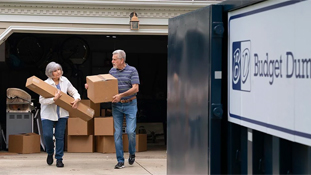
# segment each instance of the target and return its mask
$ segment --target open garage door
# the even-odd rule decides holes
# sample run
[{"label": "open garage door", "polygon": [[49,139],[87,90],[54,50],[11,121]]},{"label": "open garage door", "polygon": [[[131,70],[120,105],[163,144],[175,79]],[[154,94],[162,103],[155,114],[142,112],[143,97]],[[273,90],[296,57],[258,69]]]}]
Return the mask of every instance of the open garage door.
[{"label": "open garage door", "polygon": [[[64,76],[67,77],[78,90],[82,98],[86,99],[87,95],[84,89],[85,79],[88,75],[104,74],[108,72],[112,66],[111,62],[112,52],[117,49],[122,49],[126,51],[128,64],[136,67],[139,73],[141,82],[140,91],[137,96],[138,102],[137,125],[137,129],[143,129],[148,135],[148,143],[155,147],[166,149],[165,142],[166,105],[167,83],[167,36],[163,35],[123,35],[117,34],[85,35],[77,34],[73,35],[65,34],[45,34],[23,33],[12,33],[1,46],[2,50],[3,60],[0,64],[1,84],[0,88],[2,92],[6,92],[6,89],[12,87],[23,89],[29,93],[36,107],[40,108],[38,101],[38,95],[25,88],[26,79],[33,75],[45,80],[45,68],[48,63],[52,61],[58,62],[62,65],[64,72]],[[5,116],[5,104],[6,94],[1,92],[1,107],[2,115]],[[107,109],[111,108],[111,103],[102,103],[100,107]],[[5,123],[5,118],[1,118],[1,123]],[[145,126],[140,128],[138,126]]]}]

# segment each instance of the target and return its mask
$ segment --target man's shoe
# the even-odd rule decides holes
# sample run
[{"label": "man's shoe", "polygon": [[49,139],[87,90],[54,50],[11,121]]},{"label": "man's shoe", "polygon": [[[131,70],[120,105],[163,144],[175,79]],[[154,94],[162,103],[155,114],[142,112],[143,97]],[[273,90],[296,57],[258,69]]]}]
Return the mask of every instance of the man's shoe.
[{"label": "man's shoe", "polygon": [[115,169],[120,169],[124,168],[124,162],[119,162],[115,165]]},{"label": "man's shoe", "polygon": [[64,165],[62,161],[63,160],[57,160],[56,166],[59,167],[64,167]]},{"label": "man's shoe", "polygon": [[135,153],[134,155],[130,155],[128,161],[131,166],[135,161]]},{"label": "man's shoe", "polygon": [[52,155],[48,155],[47,158],[47,164],[49,165],[53,164],[53,153]]}]

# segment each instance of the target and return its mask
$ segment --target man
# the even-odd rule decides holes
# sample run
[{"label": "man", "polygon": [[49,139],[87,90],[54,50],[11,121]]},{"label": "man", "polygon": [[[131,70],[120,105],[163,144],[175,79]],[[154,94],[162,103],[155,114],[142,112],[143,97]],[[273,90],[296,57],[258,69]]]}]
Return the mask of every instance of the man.
[{"label": "man", "polygon": [[[118,163],[115,165],[115,169],[119,169],[124,168],[124,155],[123,148],[122,131],[123,119],[125,115],[126,121],[126,132],[128,136],[129,144],[129,157],[128,162],[131,166],[135,160],[136,132],[135,134],[136,126],[136,122],[137,104],[136,95],[139,90],[139,86],[140,82],[138,73],[135,67],[133,67],[125,63],[126,59],[126,53],[122,50],[115,50],[112,54],[112,62],[113,66],[108,73],[118,79],[118,87],[119,93],[113,97],[112,104],[112,113],[114,121],[114,127],[115,131],[114,135],[116,154],[117,159]],[[86,83],[86,89],[89,87]]]},{"label": "man", "polygon": [[129,144],[129,157],[128,162],[131,166],[135,160],[136,133],[135,132],[136,126],[136,122],[137,104],[136,95],[139,90],[139,86],[140,82],[138,73],[135,67],[133,67],[125,63],[126,59],[126,53],[122,50],[116,50],[111,54],[113,54],[112,59],[113,68],[108,72],[113,76],[118,79],[118,85],[119,93],[113,97],[112,106],[112,116],[113,114],[115,132],[114,134],[116,153],[118,163],[115,165],[115,169],[119,169],[124,167],[123,145],[122,136],[122,129],[124,114],[126,118],[126,132],[128,136]]}]

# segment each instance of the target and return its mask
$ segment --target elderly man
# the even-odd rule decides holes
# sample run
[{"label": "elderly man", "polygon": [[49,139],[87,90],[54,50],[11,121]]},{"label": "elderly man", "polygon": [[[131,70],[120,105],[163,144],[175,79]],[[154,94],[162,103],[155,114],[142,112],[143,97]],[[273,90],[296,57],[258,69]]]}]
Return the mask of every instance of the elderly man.
[{"label": "elderly man", "polygon": [[125,63],[126,59],[126,53],[122,50],[114,50],[112,58],[112,62],[113,66],[109,72],[113,76],[118,79],[118,83],[119,93],[113,97],[112,106],[112,116],[113,114],[115,132],[114,134],[116,153],[118,163],[115,165],[115,169],[119,169],[124,167],[123,143],[122,138],[122,127],[124,115],[126,119],[126,132],[128,136],[129,144],[129,157],[128,161],[131,166],[135,160],[136,133],[135,132],[136,126],[136,122],[137,104],[136,95],[139,90],[139,86],[140,82],[138,73],[135,67],[133,67]]},{"label": "elderly man", "polygon": [[[113,97],[112,104],[112,113],[114,121],[114,127],[115,131],[114,135],[116,154],[117,159],[118,163],[115,165],[115,169],[119,169],[124,168],[124,155],[123,148],[122,131],[123,119],[125,115],[126,121],[126,132],[128,136],[129,144],[129,157],[128,162],[131,166],[135,161],[135,157],[136,135],[135,131],[136,129],[136,122],[137,104],[136,95],[139,90],[139,84],[140,84],[138,72],[137,72],[136,68],[125,63],[126,59],[126,53],[122,50],[115,50],[112,54],[112,62],[113,66],[108,73],[117,78],[118,82],[118,87],[119,93]],[[87,90],[88,86],[86,83],[85,87]]]}]

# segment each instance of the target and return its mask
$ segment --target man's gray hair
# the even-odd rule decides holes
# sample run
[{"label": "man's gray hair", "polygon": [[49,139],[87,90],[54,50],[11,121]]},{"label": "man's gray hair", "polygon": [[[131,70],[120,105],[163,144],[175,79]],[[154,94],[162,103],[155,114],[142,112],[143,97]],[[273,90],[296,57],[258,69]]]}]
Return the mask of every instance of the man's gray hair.
[{"label": "man's gray hair", "polygon": [[113,55],[117,54],[119,59],[124,58],[124,61],[126,61],[126,55],[125,51],[121,50],[116,50],[112,53]]},{"label": "man's gray hair", "polygon": [[51,62],[46,66],[46,70],[45,73],[47,77],[52,78],[53,78],[53,74],[52,74],[55,70],[60,69],[62,73],[63,76],[63,71],[61,65],[55,62]]}]

